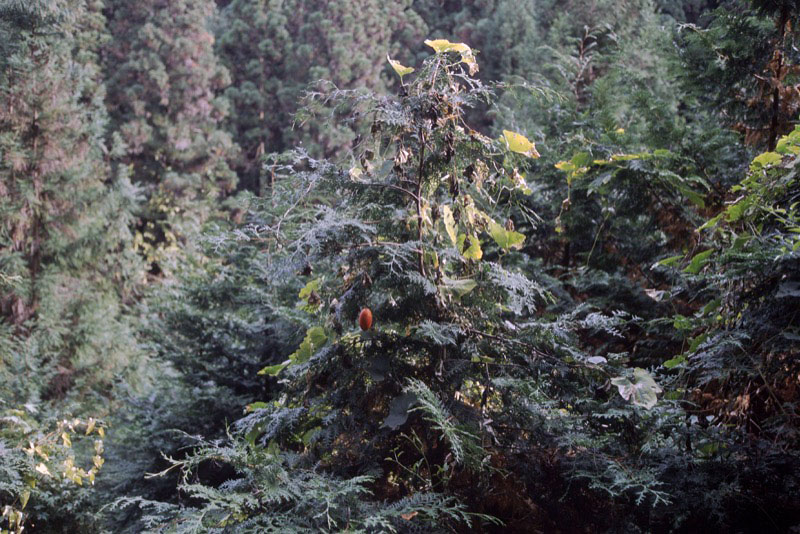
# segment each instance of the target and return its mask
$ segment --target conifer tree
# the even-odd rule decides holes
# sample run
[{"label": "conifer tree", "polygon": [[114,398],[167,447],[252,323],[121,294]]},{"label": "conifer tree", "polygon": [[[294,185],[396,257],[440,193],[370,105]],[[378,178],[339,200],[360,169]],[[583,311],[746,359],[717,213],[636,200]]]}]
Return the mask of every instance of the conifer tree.
[{"label": "conifer tree", "polygon": [[[222,471],[206,474],[205,485],[180,485],[198,499],[199,508],[129,498],[121,502],[149,509],[164,521],[193,528],[227,527],[232,533],[254,528],[339,530],[365,528],[473,531],[501,520],[511,532],[532,527],[518,512],[530,499],[550,511],[535,520],[542,529],[553,528],[563,500],[536,475],[549,468],[537,459],[555,450],[561,466],[550,474],[560,480],[572,479],[578,493],[588,489],[583,478],[618,497],[621,506],[665,502],[669,497],[640,454],[666,442],[661,425],[675,425],[677,412],[657,401],[658,386],[646,370],[625,368],[625,356],[600,356],[577,346],[578,333],[586,329],[601,337],[617,335],[627,326],[624,315],[578,309],[561,316],[544,284],[555,285],[521,251],[528,239],[514,227],[532,214],[522,206],[535,181],[524,172],[539,152],[523,134],[505,130],[499,140],[484,136],[465,123],[465,111],[492,94],[475,77],[475,52],[464,44],[439,40],[428,43],[437,53],[415,71],[395,61],[391,66],[404,79],[400,97],[364,96],[362,92],[337,92],[370,127],[370,136],[357,148],[350,168],[310,158],[303,150],[273,160],[277,178],[270,198],[253,207],[250,223],[214,241],[232,261],[229,268],[268,296],[272,325],[283,324],[288,357],[267,359],[260,374],[271,382],[265,398],[249,405],[230,442],[199,441],[193,454],[172,461],[188,481],[209,458],[224,463]],[[651,433],[639,426],[639,416],[660,429]],[[244,304],[239,315],[248,316],[254,307]],[[592,519],[601,530],[609,517]],[[369,487],[373,496],[354,500]]]},{"label": "conifer tree", "polygon": [[[107,161],[106,133],[107,117],[97,52],[104,34],[104,20],[95,3],[78,0],[61,0],[50,2],[0,2],[0,26],[7,55],[0,59],[0,292],[0,411],[3,420],[0,437],[0,501],[6,526],[14,533],[34,522],[40,531],[67,529],[91,531],[86,491],[75,492],[60,480],[82,483],[88,478],[93,481],[96,470],[83,470],[71,449],[79,434],[98,432],[102,424],[88,421],[86,417],[103,418],[109,414],[117,380],[132,376],[127,372],[141,362],[124,305],[141,277],[141,265],[133,251],[130,228],[137,193],[124,176],[114,176]],[[95,447],[97,470],[102,464],[102,444]]]},{"label": "conifer tree", "polygon": [[230,83],[228,73],[219,63],[213,52],[214,37],[206,26],[215,9],[213,1],[174,1],[148,0],[141,2],[113,0],[106,3],[111,38],[104,54],[104,68],[108,81],[108,102],[114,133],[116,162],[127,169],[133,182],[143,189],[146,201],[137,230],[137,244],[150,261],[158,263],[164,252],[173,252],[195,233],[213,211],[220,196],[233,190],[237,178],[226,163],[235,151],[230,137],[220,126],[227,109],[225,101],[217,95]]},{"label": "conifer tree", "polygon": [[760,0],[749,2],[740,0],[724,4],[696,26],[687,26],[681,33],[682,59],[687,71],[686,86],[699,100],[717,111],[722,122],[743,134],[745,143],[760,148],[774,150],[778,137],[789,132],[800,109],[797,78],[799,57],[796,49],[798,11],[797,2]]},{"label": "conifer tree", "polygon": [[379,75],[385,64],[385,56],[410,42],[417,42],[422,34],[422,23],[410,8],[410,1],[390,2],[363,0],[349,2],[299,1],[234,0],[223,9],[217,25],[218,30],[217,51],[232,75],[232,85],[226,92],[233,108],[227,123],[242,151],[237,167],[251,190],[258,190],[257,183],[263,154],[283,151],[301,142],[313,154],[325,156],[339,153],[352,142],[355,135],[351,127],[338,121],[327,121],[323,124],[293,119],[304,93],[321,80],[339,88],[381,88],[383,84]]}]

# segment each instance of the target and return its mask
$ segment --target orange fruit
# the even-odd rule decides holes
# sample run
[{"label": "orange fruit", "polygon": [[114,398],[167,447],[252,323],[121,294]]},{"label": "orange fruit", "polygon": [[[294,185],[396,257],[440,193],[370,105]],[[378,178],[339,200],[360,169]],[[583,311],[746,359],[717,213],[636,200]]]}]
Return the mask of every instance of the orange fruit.
[{"label": "orange fruit", "polygon": [[358,322],[361,329],[365,331],[370,329],[372,325],[373,320],[372,311],[368,308],[363,308],[360,313],[358,318]]}]

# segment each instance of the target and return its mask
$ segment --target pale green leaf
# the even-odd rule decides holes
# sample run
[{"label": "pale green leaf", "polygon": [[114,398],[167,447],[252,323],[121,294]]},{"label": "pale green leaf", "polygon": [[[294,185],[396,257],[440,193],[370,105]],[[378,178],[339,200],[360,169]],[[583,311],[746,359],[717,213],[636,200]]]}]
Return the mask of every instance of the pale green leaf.
[{"label": "pale green leaf", "polygon": [[611,383],[617,387],[620,395],[626,400],[637,406],[643,407],[647,409],[654,407],[657,402],[657,396],[662,390],[655,381],[648,371],[640,368],[635,368],[633,374],[633,379],[626,377],[617,377],[612,379]]},{"label": "pale green leaf", "polygon": [[445,226],[446,231],[453,245],[457,245],[457,232],[456,223],[454,219],[453,213],[451,209],[448,205],[441,206],[442,219]]},{"label": "pale green leaf", "polygon": [[516,249],[520,249],[525,239],[525,236],[519,232],[506,230],[503,226],[493,221],[491,221],[489,225],[489,232],[491,236],[498,245],[505,250]]}]

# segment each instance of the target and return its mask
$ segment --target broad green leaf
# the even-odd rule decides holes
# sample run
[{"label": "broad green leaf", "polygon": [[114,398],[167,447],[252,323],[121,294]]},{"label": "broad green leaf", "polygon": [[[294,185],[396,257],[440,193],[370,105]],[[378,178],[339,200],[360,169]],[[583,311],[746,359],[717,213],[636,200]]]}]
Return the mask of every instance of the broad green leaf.
[{"label": "broad green leaf", "polygon": [[696,192],[690,188],[682,185],[678,185],[677,189],[695,205],[701,208],[705,208],[705,201],[702,195]]},{"label": "broad green leaf", "polygon": [[683,259],[685,255],[676,255],[664,259],[657,262],[656,265],[661,266],[675,266],[680,263]]},{"label": "broad green leaf", "polygon": [[507,130],[503,130],[503,140],[505,141],[507,148],[513,152],[522,154],[532,158],[539,158],[540,156],[536,149],[534,144],[526,137],[521,134]]},{"label": "broad green leaf", "polygon": [[725,214],[721,213],[709,220],[697,229],[699,231],[706,229],[712,228],[717,226],[717,225],[723,216]]},{"label": "broad green leaf", "polygon": [[312,291],[318,291],[320,284],[320,279],[316,279],[309,281],[300,291],[298,297],[303,300],[307,300],[310,295],[311,295]]},{"label": "broad green leaf", "polygon": [[306,338],[310,341],[315,350],[325,344],[327,340],[327,335],[323,327],[317,326],[310,328],[307,332]]},{"label": "broad green leaf", "polygon": [[714,299],[702,308],[702,315],[707,315],[712,312],[716,311],[721,305],[721,299]]},{"label": "broad green leaf", "polygon": [[411,73],[415,70],[413,67],[408,67],[404,66],[399,62],[392,59],[387,54],[387,59],[390,64],[396,73],[402,78],[402,77]]},{"label": "broad green leaf", "polygon": [[439,287],[442,294],[454,296],[460,298],[471,292],[478,284],[472,279],[452,279],[445,276],[443,279],[442,283]]},{"label": "broad green leaf", "polygon": [[674,368],[683,363],[687,360],[686,356],[681,354],[673,358],[666,361],[662,364],[665,368],[670,369]]},{"label": "broad green leaf", "polygon": [[442,219],[445,226],[446,231],[453,245],[457,245],[457,230],[456,225],[453,214],[451,208],[447,205],[441,206]]},{"label": "broad green leaf", "polygon": [[246,407],[246,411],[247,413],[251,413],[257,410],[264,409],[268,407],[268,404],[265,402],[258,401],[260,402],[255,402],[247,405]]},{"label": "broad green leaf", "polygon": [[319,432],[321,428],[320,426],[316,426],[306,431],[302,436],[302,441],[305,446],[307,446],[311,443],[312,437]]},{"label": "broad green leaf", "polygon": [[319,347],[323,345],[327,338],[322,327],[313,327],[308,330],[306,335],[298,350],[293,353],[289,358],[292,363],[297,364],[301,364],[307,362],[313,355]]},{"label": "broad green leaf", "polygon": [[327,342],[327,335],[322,327],[316,326],[308,329],[305,337],[296,351],[290,355],[288,360],[280,364],[266,367],[260,370],[258,374],[263,375],[275,376],[288,366],[294,364],[301,364],[306,362],[313,356],[315,352]]},{"label": "broad green leaf", "polygon": [[525,236],[519,232],[506,230],[503,226],[493,221],[491,221],[489,225],[489,233],[497,244],[506,251],[512,249],[520,249],[525,239]]},{"label": "broad green leaf", "polygon": [[677,330],[681,330],[688,331],[693,329],[692,321],[687,317],[679,314],[675,316],[673,323],[673,327]]},{"label": "broad green leaf", "polygon": [[796,129],[787,135],[780,138],[774,151],[781,154],[796,154],[800,153],[800,127],[795,127]]},{"label": "broad green leaf", "polygon": [[285,368],[293,362],[291,360],[287,360],[283,362],[283,363],[265,367],[258,372],[257,374],[261,375],[276,376]]},{"label": "broad green leaf", "polygon": [[726,217],[726,221],[730,222],[734,222],[738,220],[742,217],[749,206],[750,206],[751,202],[749,198],[746,198],[728,207],[725,212]]},{"label": "broad green leaf", "polygon": [[738,235],[734,240],[731,247],[733,251],[738,251],[745,247],[754,237],[750,234],[745,232],[745,233]]},{"label": "broad green leaf", "polygon": [[654,407],[657,402],[657,394],[662,391],[648,371],[635,367],[632,380],[627,377],[617,377],[612,379],[611,383],[617,387],[620,395],[626,400],[637,406],[643,407],[647,409]]},{"label": "broad green leaf", "polygon": [[640,159],[637,155],[633,154],[616,154],[611,156],[611,160],[614,161],[629,161],[633,160]]},{"label": "broad green leaf", "polygon": [[458,239],[458,247],[464,257],[470,259],[477,261],[481,260],[483,254],[480,245],[479,239],[473,235],[473,236],[468,237],[464,234],[459,234]]},{"label": "broad green leaf", "polygon": [[754,158],[750,169],[762,168],[779,163],[782,159],[781,155],[775,152],[765,152]]},{"label": "broad green leaf", "polygon": [[683,271],[692,274],[698,274],[709,260],[709,258],[713,253],[713,248],[708,250],[704,251],[697,254],[693,257],[690,263]]},{"label": "broad green leaf", "polygon": [[708,338],[708,334],[704,333],[692,339],[689,346],[688,353],[694,353],[704,341]]},{"label": "broad green leaf", "polygon": [[[300,291],[298,295],[303,304],[302,309],[309,313],[314,313],[318,311],[322,304],[321,300],[317,294],[319,289],[321,280],[316,278],[315,280],[309,281]],[[312,300],[312,294],[314,297]]]},{"label": "broad green leaf", "polygon": [[571,161],[561,161],[553,165],[558,169],[565,172],[572,172],[578,169]]},{"label": "broad green leaf", "polygon": [[571,158],[571,162],[576,168],[585,167],[589,165],[592,161],[591,155],[587,152],[578,152]]}]

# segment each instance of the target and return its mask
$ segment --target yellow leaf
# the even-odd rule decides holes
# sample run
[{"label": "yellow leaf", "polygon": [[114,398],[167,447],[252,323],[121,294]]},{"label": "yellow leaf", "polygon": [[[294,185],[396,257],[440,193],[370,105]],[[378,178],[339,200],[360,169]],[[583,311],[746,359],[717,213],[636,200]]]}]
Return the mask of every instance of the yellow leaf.
[{"label": "yellow leaf", "polygon": [[52,476],[47,467],[44,463],[40,463],[36,466],[35,470],[39,473],[46,476]]},{"label": "yellow leaf", "polygon": [[406,514],[401,514],[401,517],[405,520],[409,521],[415,517],[420,512],[416,511],[411,512]]},{"label": "yellow leaf", "polygon": [[447,205],[443,205],[441,208],[442,215],[442,219],[444,223],[446,231],[450,239],[455,246],[457,243],[457,226],[451,208]]},{"label": "yellow leaf", "polygon": [[406,75],[412,73],[415,69],[411,67],[407,67],[403,65],[397,61],[391,59],[389,55],[387,55],[387,59],[390,64],[395,71],[401,78]]},{"label": "yellow leaf", "polygon": [[21,508],[24,509],[26,506],[29,500],[31,493],[29,490],[24,490],[20,497]]},{"label": "yellow leaf", "polygon": [[[460,51],[453,48],[456,43],[452,43],[448,40],[444,39],[437,39],[435,40],[425,40],[424,44],[434,49],[436,53],[441,53],[449,51]],[[463,46],[467,46],[460,43]]]},{"label": "yellow leaf", "polygon": [[434,49],[436,53],[453,52],[461,53],[461,62],[465,63],[468,67],[470,75],[474,75],[479,69],[475,59],[473,50],[467,45],[463,43],[452,43],[445,39],[438,39],[434,40],[428,40],[424,41],[425,44]]},{"label": "yellow leaf", "polygon": [[483,253],[481,248],[479,239],[473,235],[468,237],[464,234],[459,234],[458,239],[458,245],[463,257],[477,261],[481,261]]},{"label": "yellow leaf", "polygon": [[503,138],[509,150],[525,155],[532,158],[539,158],[540,156],[533,143],[526,137],[518,133],[506,130],[503,130]]}]

